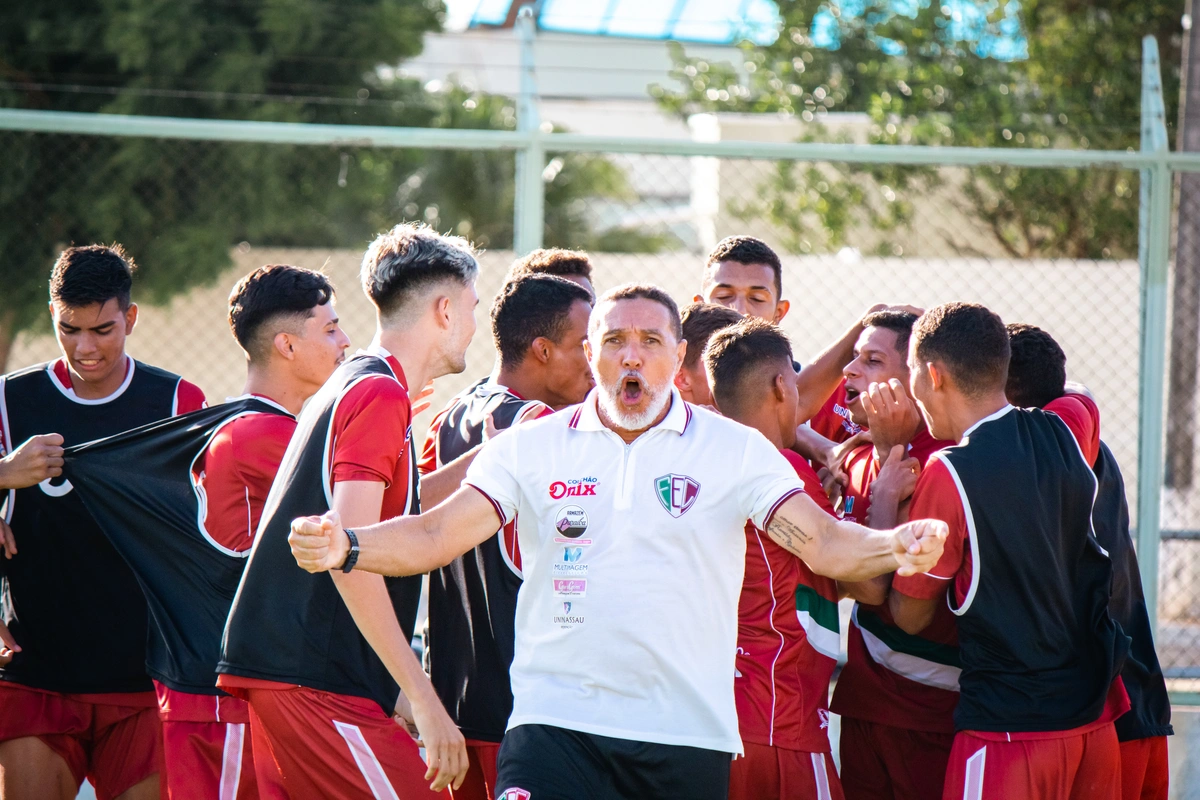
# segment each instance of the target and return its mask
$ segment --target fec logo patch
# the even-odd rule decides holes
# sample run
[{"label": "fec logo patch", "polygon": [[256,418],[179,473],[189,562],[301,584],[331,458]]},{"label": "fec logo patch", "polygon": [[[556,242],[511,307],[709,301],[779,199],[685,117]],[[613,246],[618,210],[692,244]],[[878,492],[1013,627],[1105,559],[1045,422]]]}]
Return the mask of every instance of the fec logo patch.
[{"label": "fec logo patch", "polygon": [[693,506],[698,496],[700,484],[689,476],[673,474],[668,474],[655,479],[655,485],[656,493],[665,510],[676,518],[680,517]]}]

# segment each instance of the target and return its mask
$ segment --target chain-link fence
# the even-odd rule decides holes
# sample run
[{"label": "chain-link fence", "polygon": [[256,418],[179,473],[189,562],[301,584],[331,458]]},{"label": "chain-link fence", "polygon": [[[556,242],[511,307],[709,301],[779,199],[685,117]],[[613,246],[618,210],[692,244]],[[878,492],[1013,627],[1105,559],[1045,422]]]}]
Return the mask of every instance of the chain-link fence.
[{"label": "chain-link fence", "polygon": [[[698,293],[706,254],[720,238],[737,232],[761,236],[784,254],[784,296],[793,306],[783,323],[801,361],[819,352],[874,302],[903,302],[926,307],[951,300],[981,301],[1010,321],[1032,322],[1049,330],[1067,351],[1069,377],[1091,388],[1103,414],[1103,435],[1122,465],[1136,517],[1139,456],[1140,271],[1137,258],[1139,174],[1113,159],[1101,166],[1035,166],[1006,150],[945,167],[925,156],[901,164],[881,150],[827,151],[826,160],[735,158],[719,145],[656,146],[641,154],[616,140],[607,153],[599,142],[557,150],[550,135],[541,177],[544,243],[590,250],[600,290],[631,280],[658,282],[683,304]],[[245,365],[225,322],[227,293],[239,277],[264,263],[291,263],[325,270],[338,288],[338,311],[355,346],[366,346],[374,326],[372,310],[357,285],[358,259],[373,234],[403,219],[421,219],[472,238],[484,247],[479,291],[486,308],[514,257],[515,149],[511,136],[475,132],[471,148],[369,146],[370,136],[312,144],[268,142],[276,133],[217,132],[208,124],[194,139],[174,130],[170,138],[0,129],[0,244],[11,257],[1,268],[8,308],[0,317],[0,345],[15,331],[6,370],[57,357],[45,307],[46,278],[55,253],[69,242],[123,241],[142,267],[134,290],[143,303],[130,353],[184,375],[216,400],[240,393]],[[1189,174],[1180,183],[1168,376],[1169,410],[1162,526],[1160,650],[1174,690],[1189,691],[1200,679],[1200,476],[1195,475],[1197,342],[1200,313],[1200,233],[1188,208],[1200,203]],[[467,372],[438,381],[435,407],[492,367],[494,351],[485,325],[470,347]]]},{"label": "chain-link fence", "polygon": [[[699,293],[705,255],[721,237],[739,232],[760,236],[784,255],[783,286],[792,309],[783,322],[801,362],[817,353],[876,301],[928,306],[956,299],[985,303],[1008,321],[1035,323],[1053,333],[1068,354],[1068,376],[1092,389],[1102,412],[1102,433],[1123,468],[1136,526],[1139,448],[1144,271],[1138,266],[1140,174],[1117,157],[1042,166],[1011,150],[938,162],[927,154],[897,163],[897,148],[803,151],[804,161],[777,147],[753,158],[732,156],[728,147],[689,142],[638,149],[623,141],[579,143],[554,134],[545,138],[540,187],[545,201],[541,239],[548,245],[581,247],[590,251],[598,290],[633,280],[658,283],[683,304]],[[356,347],[369,343],[375,319],[356,279],[361,252],[374,233],[404,219],[420,219],[475,239],[483,248],[479,292],[486,309],[513,259],[519,178],[512,135],[475,132],[469,148],[372,146],[370,136],[301,144],[265,123],[251,135],[233,128],[156,136],[98,135],[85,123],[57,121],[51,126],[0,129],[0,246],[11,257],[0,266],[7,308],[0,310],[0,345],[8,348],[6,371],[58,357],[45,306],[46,278],[56,252],[70,242],[122,241],[142,266],[134,288],[142,307],[130,354],[188,377],[216,401],[241,392],[245,364],[225,321],[228,291],[239,278],[263,263],[290,263],[324,270],[336,284],[339,316]],[[1200,317],[1200,217],[1188,210],[1200,204],[1200,174],[1179,179],[1165,384],[1168,397],[1159,602],[1159,650],[1177,700],[1200,700],[1200,483],[1195,411]],[[466,373],[437,381],[434,408],[493,367],[494,350],[485,323],[469,349]]]}]

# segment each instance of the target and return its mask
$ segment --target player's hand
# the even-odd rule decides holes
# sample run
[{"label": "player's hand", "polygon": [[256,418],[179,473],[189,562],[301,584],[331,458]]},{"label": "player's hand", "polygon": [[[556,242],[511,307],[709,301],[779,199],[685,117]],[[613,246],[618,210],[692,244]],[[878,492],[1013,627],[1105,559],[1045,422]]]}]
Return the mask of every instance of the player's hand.
[{"label": "player's hand", "polygon": [[840,505],[844,497],[844,491],[848,483],[848,477],[844,471],[835,472],[821,466],[817,471],[818,478],[821,482],[823,490],[836,511],[840,511]]},{"label": "player's hand", "polygon": [[886,383],[870,383],[867,392],[860,396],[861,405],[868,418],[868,426],[878,454],[886,455],[895,445],[908,445],[920,429],[922,422],[921,414],[915,402],[910,398],[901,382],[894,378]]},{"label": "player's hand", "polygon": [[420,392],[411,398],[411,417],[415,417],[421,413],[429,409],[431,405],[431,398],[434,393],[434,384],[431,379]]},{"label": "player's hand", "polygon": [[867,525],[871,524],[871,510],[885,506],[897,506],[912,496],[921,470],[919,460],[906,456],[904,445],[895,445],[891,449],[876,478],[871,484],[870,493],[871,502],[867,514]]},{"label": "player's hand", "polygon": [[5,623],[0,622],[0,667],[8,664],[12,659],[15,653],[21,651],[21,647],[17,643]]},{"label": "player's hand", "polygon": [[333,510],[320,517],[310,516],[293,519],[288,540],[293,555],[300,567],[311,573],[323,572],[339,568],[345,563],[350,548],[349,539],[341,525],[339,515]]},{"label": "player's hand", "polygon": [[10,526],[2,519],[0,519],[0,551],[2,551],[6,559],[11,559],[17,552],[15,538]]},{"label": "player's hand", "polygon": [[423,746],[418,728],[415,723],[411,705],[406,695],[402,691],[398,697],[396,705],[394,710],[393,717],[397,724],[406,729],[419,746]]},{"label": "player's hand", "polygon": [[449,717],[439,699],[430,691],[430,698],[408,698],[414,722],[419,732],[419,740],[425,748],[425,757],[428,769],[425,775],[425,780],[432,780],[431,790],[437,792],[449,786],[456,790],[460,787],[467,773],[468,763],[465,740],[460,730]]},{"label": "player's hand", "polygon": [[927,572],[935,566],[942,554],[946,537],[948,533],[948,526],[944,521],[932,519],[918,519],[906,523],[894,529],[893,554],[898,564],[897,575],[906,576]]},{"label": "player's hand", "polygon": [[10,454],[0,460],[0,488],[19,489],[36,485],[48,479],[60,476],[64,462],[63,455],[63,446],[64,440],[61,435],[52,433],[32,436]]}]

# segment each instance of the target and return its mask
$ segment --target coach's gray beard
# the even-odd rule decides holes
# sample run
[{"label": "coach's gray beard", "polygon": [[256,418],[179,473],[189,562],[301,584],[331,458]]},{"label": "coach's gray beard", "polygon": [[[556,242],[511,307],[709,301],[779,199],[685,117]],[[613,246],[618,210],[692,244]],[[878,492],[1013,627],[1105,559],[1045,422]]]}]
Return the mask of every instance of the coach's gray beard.
[{"label": "coach's gray beard", "polygon": [[636,413],[630,413],[621,406],[619,396],[626,374],[623,373],[620,380],[613,386],[601,386],[598,395],[598,399],[606,415],[621,428],[632,431],[641,430],[652,424],[671,399],[670,379],[659,386],[652,387],[646,384],[644,376],[637,374],[643,383],[643,392],[648,396],[648,403],[644,411]]}]

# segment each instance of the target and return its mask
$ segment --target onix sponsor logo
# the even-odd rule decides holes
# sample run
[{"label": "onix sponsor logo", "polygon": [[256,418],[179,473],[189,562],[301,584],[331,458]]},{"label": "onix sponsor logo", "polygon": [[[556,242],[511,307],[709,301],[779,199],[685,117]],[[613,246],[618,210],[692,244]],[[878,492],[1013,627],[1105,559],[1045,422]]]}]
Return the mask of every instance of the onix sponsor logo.
[{"label": "onix sponsor logo", "polygon": [[598,480],[593,477],[585,477],[581,479],[573,479],[565,481],[555,481],[549,485],[549,496],[555,500],[567,497],[573,497],[596,496],[596,490],[598,486]]},{"label": "onix sponsor logo", "polygon": [[655,488],[657,497],[664,508],[672,517],[679,518],[693,506],[698,496],[700,484],[689,476],[673,474],[668,474],[655,479]]}]

